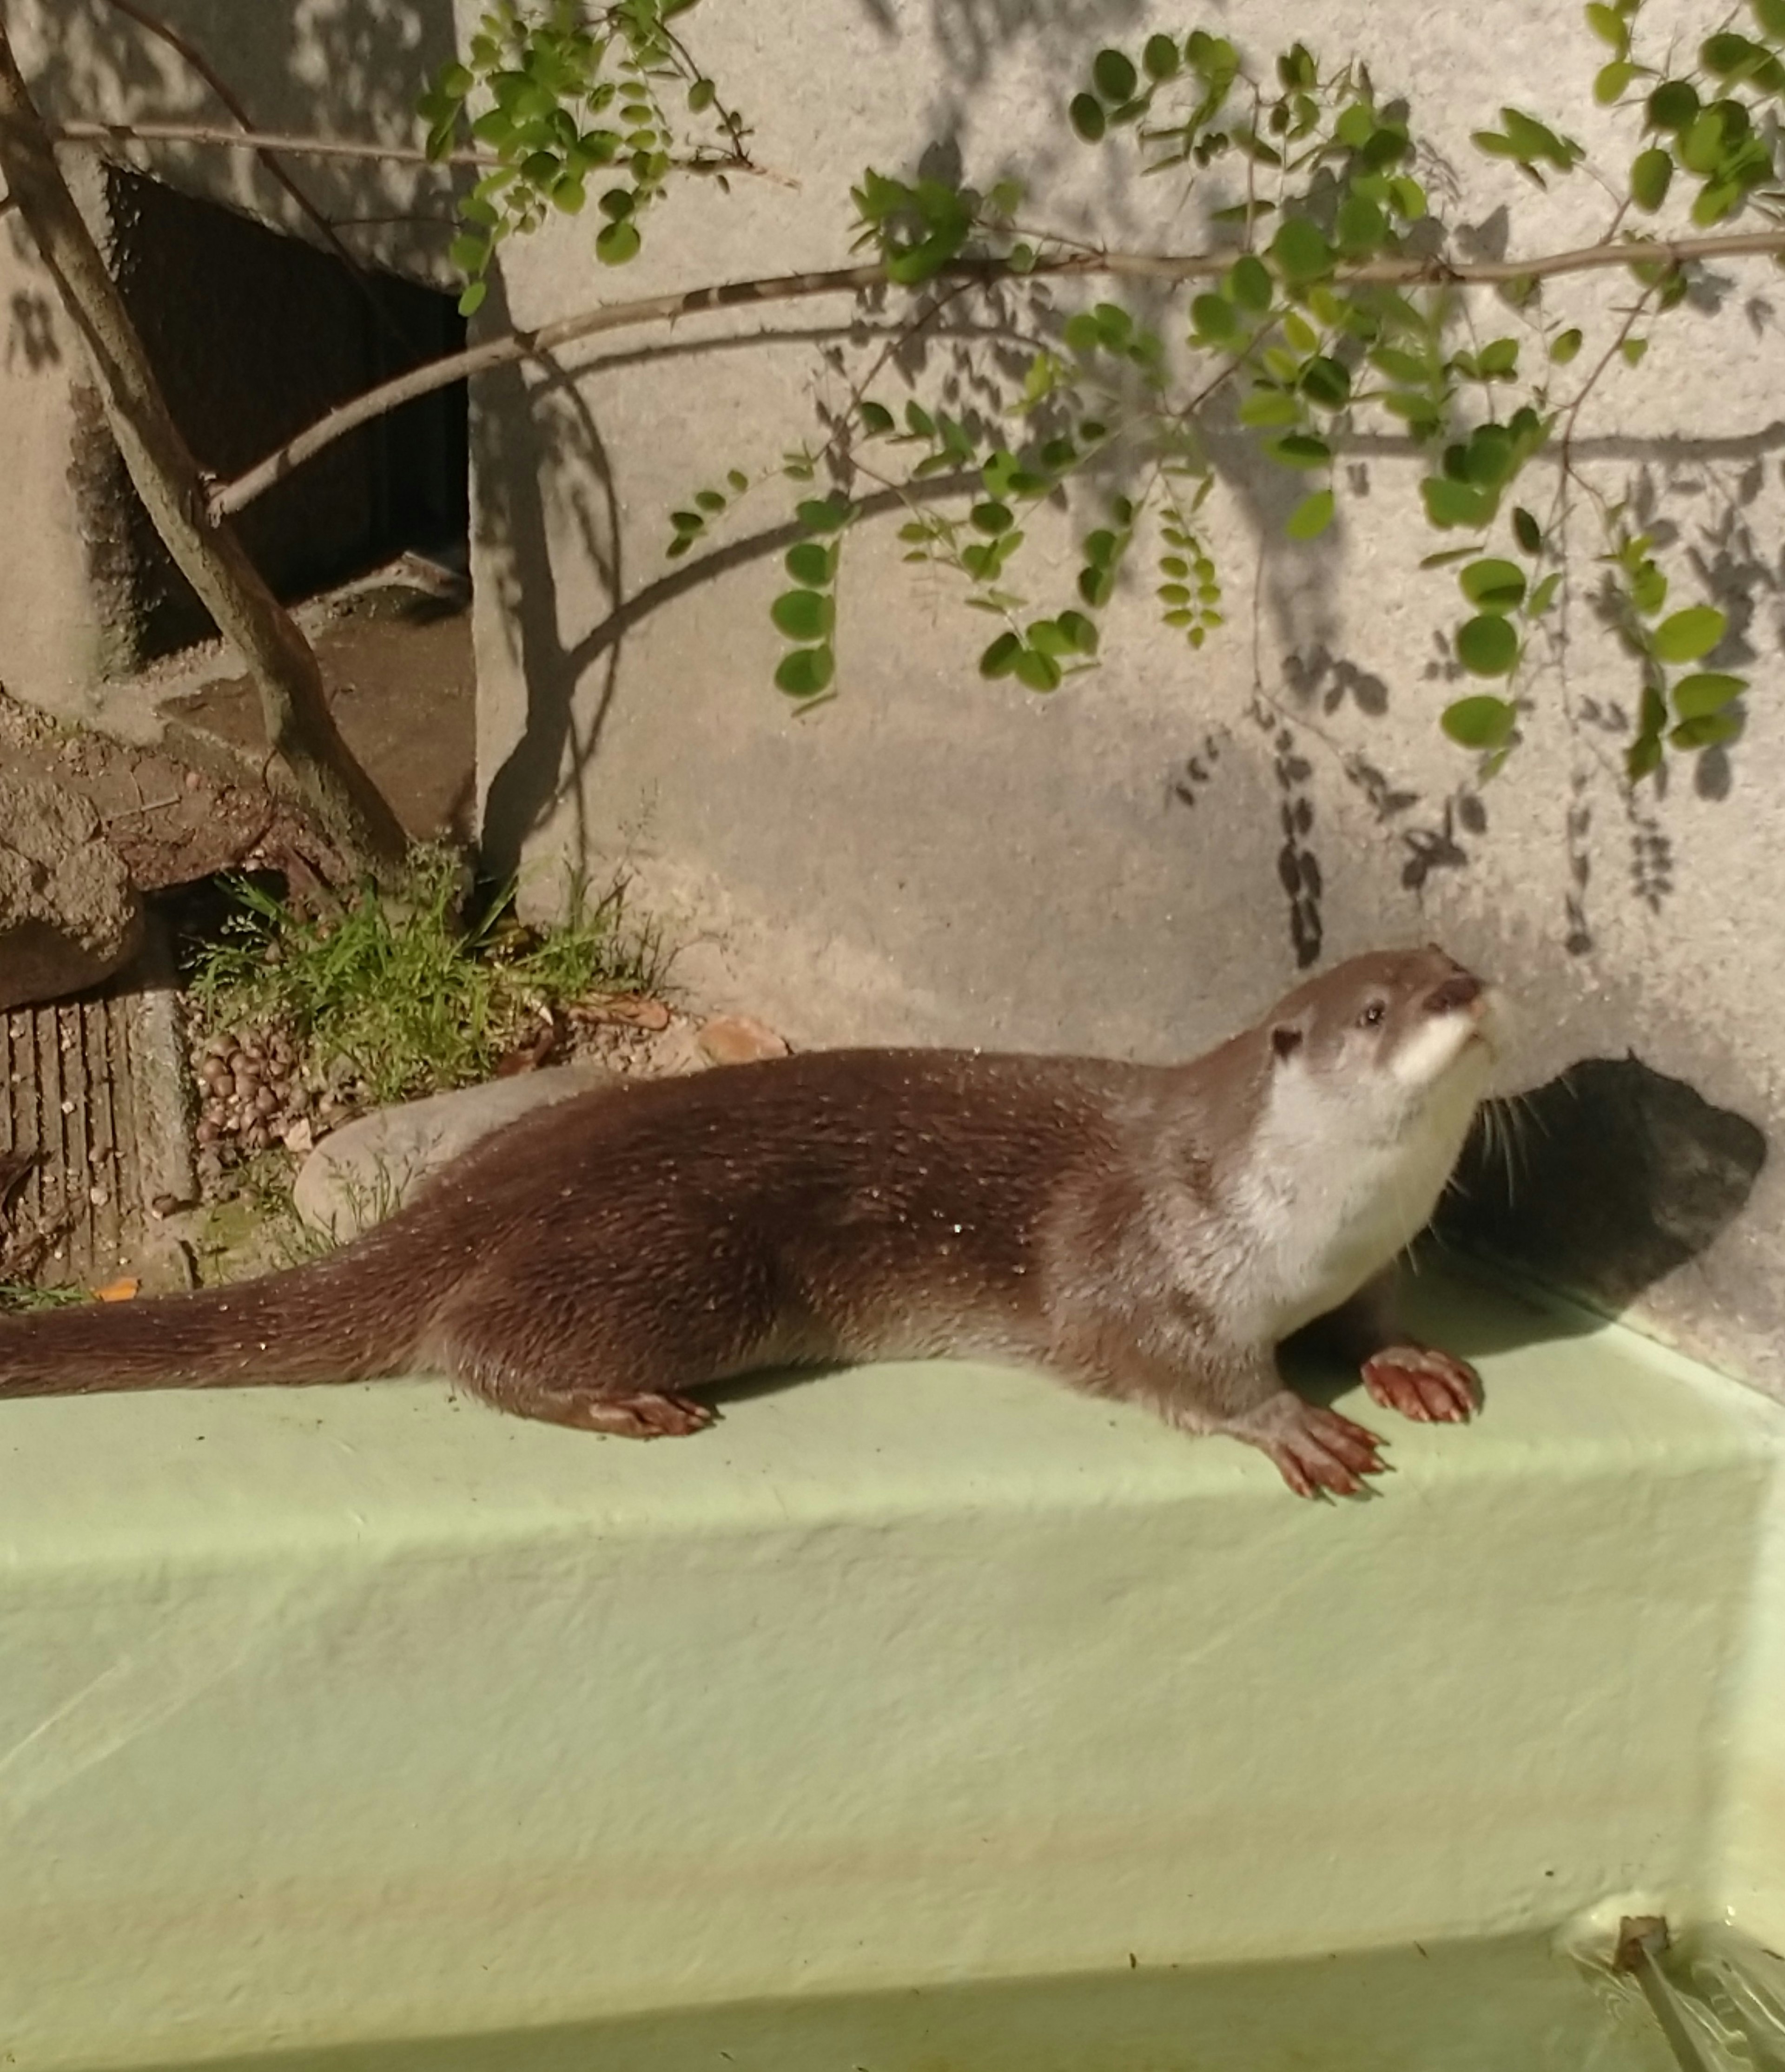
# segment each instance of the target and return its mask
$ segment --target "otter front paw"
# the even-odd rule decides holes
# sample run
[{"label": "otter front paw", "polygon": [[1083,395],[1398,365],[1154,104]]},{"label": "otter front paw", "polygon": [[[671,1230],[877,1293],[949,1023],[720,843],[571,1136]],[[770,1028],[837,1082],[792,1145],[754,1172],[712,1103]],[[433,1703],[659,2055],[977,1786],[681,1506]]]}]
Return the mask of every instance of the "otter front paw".
[{"label": "otter front paw", "polygon": [[1257,1410],[1221,1428],[1267,1453],[1294,1493],[1311,1498],[1322,1490],[1348,1496],[1365,1494],[1363,1477],[1385,1472],[1387,1465],[1379,1456],[1382,1441],[1375,1434],[1336,1412],[1314,1406],[1286,1389],[1274,1395]]},{"label": "otter front paw", "polygon": [[1361,1375],[1371,1399],[1417,1421],[1466,1421],[1478,1406],[1479,1379],[1469,1364],[1438,1350],[1404,1344],[1384,1349],[1362,1363]]}]

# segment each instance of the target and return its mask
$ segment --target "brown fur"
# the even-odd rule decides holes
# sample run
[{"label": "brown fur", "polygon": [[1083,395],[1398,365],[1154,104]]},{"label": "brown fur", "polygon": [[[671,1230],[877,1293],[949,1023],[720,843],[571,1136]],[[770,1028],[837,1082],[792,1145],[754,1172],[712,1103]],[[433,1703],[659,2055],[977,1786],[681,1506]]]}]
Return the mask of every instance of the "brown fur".
[{"label": "brown fur", "polygon": [[[1369,1437],[1282,1391],[1265,1344],[1236,1340],[1225,1320],[1224,1231],[1273,1075],[1293,1054],[1321,1072],[1366,999],[1387,1001],[1380,1055],[1390,1059],[1446,988],[1475,984],[1437,951],[1355,960],[1294,993],[1265,1022],[1191,1065],[1162,1068],[1090,1059],[919,1050],[822,1051],[579,1096],[500,1128],[441,1172],[391,1219],[327,1260],[227,1289],[0,1322],[0,1397],[164,1386],[339,1382],[438,1370],[507,1411],[590,1429],[648,1435],[697,1429],[711,1414],[686,1392],[753,1370],[895,1357],[976,1355],[1040,1363],[1092,1392],[1145,1400],[1183,1427],[1232,1429],[1282,1458],[1286,1444],[1313,1481],[1344,1488],[1378,1464],[1319,1420]],[[1308,1465],[1309,1449],[1338,1460],[1329,1473]]]}]

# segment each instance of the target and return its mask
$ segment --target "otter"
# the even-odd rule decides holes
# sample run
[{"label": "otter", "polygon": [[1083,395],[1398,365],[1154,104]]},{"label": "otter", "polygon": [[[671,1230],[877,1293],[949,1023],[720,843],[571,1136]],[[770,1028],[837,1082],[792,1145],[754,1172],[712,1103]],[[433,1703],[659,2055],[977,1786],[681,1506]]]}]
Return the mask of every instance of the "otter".
[{"label": "otter", "polygon": [[591,1432],[647,1437],[695,1433],[717,1414],[692,1392],[746,1373],[902,1358],[973,1356],[1037,1366],[1091,1394],[1142,1404],[1187,1433],[1224,1433],[1264,1450],[1298,1494],[1359,1494],[1385,1466],[1376,1434],[1285,1387],[1274,1359],[1280,1342],[1323,1318],[1378,1403],[1421,1421],[1466,1420],[1476,1382],[1466,1363],[1406,1338],[1395,1321],[1393,1264],[1434,1211],[1484,1094],[1495,1053],[1495,992],[1437,948],[1359,956],[1298,986],[1253,1027],[1190,1063],[1158,1067],[1079,1057],[914,1049],[820,1050],[582,1095],[503,1126],[441,1170],[392,1219],[322,1260],[220,1289],[0,1320],[0,1398],[159,1387],[323,1383],[438,1371],[503,1411]]}]

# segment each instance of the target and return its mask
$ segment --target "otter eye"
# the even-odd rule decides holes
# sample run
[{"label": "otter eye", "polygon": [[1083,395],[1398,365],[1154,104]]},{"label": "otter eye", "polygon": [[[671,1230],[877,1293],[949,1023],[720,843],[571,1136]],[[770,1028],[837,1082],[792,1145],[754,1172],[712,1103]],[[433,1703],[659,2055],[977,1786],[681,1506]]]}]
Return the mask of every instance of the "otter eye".
[{"label": "otter eye", "polygon": [[1372,1001],[1358,1017],[1358,1026],[1365,1028],[1376,1027],[1383,1021],[1386,1011],[1384,1003]]}]

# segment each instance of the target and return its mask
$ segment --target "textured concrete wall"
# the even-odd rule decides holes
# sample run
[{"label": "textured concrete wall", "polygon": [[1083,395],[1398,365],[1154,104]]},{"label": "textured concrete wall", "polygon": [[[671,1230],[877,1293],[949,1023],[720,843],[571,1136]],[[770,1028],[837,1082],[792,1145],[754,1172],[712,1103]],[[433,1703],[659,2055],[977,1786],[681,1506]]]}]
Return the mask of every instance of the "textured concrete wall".
[{"label": "textured concrete wall", "polygon": [[[1582,422],[1576,456],[1607,491],[1657,499],[1680,601],[1708,591],[1732,614],[1729,656],[1755,676],[1746,738],[1630,802],[1618,787],[1615,708],[1632,708],[1634,678],[1575,588],[1565,666],[1542,677],[1523,756],[1485,791],[1435,725],[1456,673],[1437,637],[1460,615],[1452,571],[1419,571],[1418,464],[1391,441],[1363,438],[1345,467],[1346,516],[1314,546],[1289,548],[1279,528],[1300,483],[1248,472],[1224,449],[1215,534],[1230,624],[1198,655],[1151,623],[1150,582],[1131,582],[1109,610],[1103,668],[1045,699],[975,673],[988,629],[949,578],[901,566],[891,517],[851,538],[840,596],[840,696],[804,717],[770,687],[786,504],[761,491],[726,523],[717,559],[667,561],[668,512],[730,466],[763,471],[848,393],[847,306],[810,302],[743,317],[727,350],[691,324],[657,367],[640,357],[661,331],[605,341],[549,373],[491,377],[475,401],[483,783],[493,853],[527,859],[533,898],[549,900],[566,857],[628,862],[689,943],[681,969],[812,1041],[864,1036],[1187,1054],[1254,1013],[1297,974],[1298,942],[1325,960],[1373,943],[1435,935],[1516,988],[1524,1026],[1510,1083],[1537,1087],[1577,1060],[1638,1059],[1648,1071],[1598,1088],[1599,1112],[1639,1124],[1601,1153],[1588,1197],[1635,1202],[1645,1265],[1563,1261],[1718,1359],[1785,1387],[1785,1182],[1766,1146],[1785,1109],[1785,989],[1772,964],[1785,891],[1785,850],[1774,836],[1785,736],[1776,702],[1781,352],[1765,265],[1725,271],[1660,332],[1639,372],[1618,365]],[[587,223],[562,224],[507,258],[506,314],[532,325],[604,298],[841,261],[849,243],[848,182],[866,164],[907,173],[937,139],[981,185],[1013,168],[1034,177],[1034,217],[1133,246],[1188,245],[1199,233],[1169,181],[1125,181],[1066,132],[1059,111],[1098,42],[1152,26],[1149,7],[809,0],[793,9],[703,8],[688,33],[751,119],[767,178],[674,198],[623,276],[594,266]],[[1351,1],[1320,12],[1252,4],[1222,23],[1261,59],[1306,31],[1325,56],[1362,51],[1384,94],[1408,90],[1478,249],[1496,249],[1510,204],[1520,249],[1545,250],[1601,231],[1610,208],[1581,175],[1546,196],[1471,151],[1466,132],[1511,101],[1598,137],[1590,88],[1603,47],[1531,0],[1455,10]],[[997,362],[937,323],[910,372],[920,396],[964,393]],[[1525,1157],[1540,1201],[1586,1145],[1565,1090]],[[1042,514],[1043,566],[1025,578],[1043,609],[1069,601],[1072,541],[1089,521]],[[1610,341],[1616,287],[1557,283],[1549,303],[1587,327],[1584,366]],[[1558,1233],[1490,1203],[1487,1221],[1554,1266]],[[1541,464],[1526,498],[1546,508],[1556,476]],[[1055,323],[1056,315],[1013,303],[1026,333]],[[1520,326],[1484,302],[1484,336]]]},{"label": "textured concrete wall", "polygon": [[[456,342],[450,310],[436,294],[446,236],[438,177],[357,161],[290,158],[289,169],[358,259],[390,271],[355,282],[311,222],[251,153],[165,143],[134,153],[153,181],[78,148],[63,151],[64,166],[116,269],[175,413],[203,464],[224,475],[257,458],[338,400]],[[75,718],[97,716],[99,680],[209,633],[209,621],[153,534],[107,433],[78,339],[16,217],[0,236],[0,438],[11,496],[33,515],[0,567],[0,681],[10,694]],[[307,134],[409,138],[415,95],[450,44],[443,7],[388,6],[345,19],[338,10],[306,10],[278,23],[198,0],[175,0],[158,15],[214,64],[261,128]],[[264,573],[286,596],[301,595],[364,565],[396,531],[409,544],[462,523],[463,439],[438,398],[343,442],[245,513],[243,533]],[[187,121],[231,126],[208,87],[182,58],[103,0],[29,0],[8,16],[34,95],[48,120]],[[106,701],[108,722],[127,724],[129,711]]]}]

